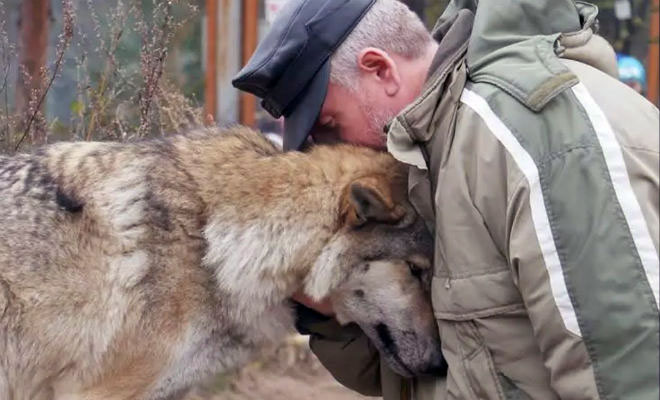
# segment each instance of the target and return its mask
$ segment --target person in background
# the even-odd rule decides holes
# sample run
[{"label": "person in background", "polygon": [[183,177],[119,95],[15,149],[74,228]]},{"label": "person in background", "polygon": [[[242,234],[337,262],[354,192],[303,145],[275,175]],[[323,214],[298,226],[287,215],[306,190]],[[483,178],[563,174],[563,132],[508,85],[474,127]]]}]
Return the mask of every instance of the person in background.
[{"label": "person in background", "polygon": [[641,94],[645,94],[646,88],[646,72],[642,63],[634,57],[622,54],[617,54],[617,59],[619,79],[627,85],[634,89],[637,92]]},{"label": "person in background", "polygon": [[340,327],[333,318],[332,304],[297,293],[294,299],[317,312],[299,314],[298,327],[311,333],[310,347],[340,382],[367,395],[382,395],[385,400],[498,399],[659,399],[659,288],[659,142],[654,134],[659,128],[658,109],[616,79],[616,61],[612,47],[596,34],[598,8],[588,3],[569,0],[452,0],[430,34],[415,14],[395,0],[290,0],[233,84],[260,97],[265,109],[276,117],[284,116],[284,150],[300,150],[312,143],[346,142],[384,149],[409,167],[409,198],[434,234],[435,248],[431,297],[448,370],[446,376],[400,378],[388,368],[364,334],[354,326]]}]

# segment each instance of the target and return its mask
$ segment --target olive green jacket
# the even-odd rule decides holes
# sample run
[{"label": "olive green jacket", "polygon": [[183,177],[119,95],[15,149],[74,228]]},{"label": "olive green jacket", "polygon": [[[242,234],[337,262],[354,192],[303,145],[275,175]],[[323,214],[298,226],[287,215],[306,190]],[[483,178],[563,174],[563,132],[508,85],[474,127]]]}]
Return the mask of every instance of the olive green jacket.
[{"label": "olive green jacket", "polygon": [[447,378],[433,377],[404,380],[391,373],[363,334],[355,327],[340,329],[333,320],[310,324],[312,350],[341,383],[363,393],[393,399],[659,399],[658,261],[659,165],[658,108],[601,70],[614,74],[612,51],[595,33],[597,9],[589,4],[562,0],[481,0],[453,1],[433,31],[440,47],[422,94],[392,121],[388,135],[388,150],[398,159],[411,165],[409,197],[436,236],[432,300],[445,358],[449,366]]}]

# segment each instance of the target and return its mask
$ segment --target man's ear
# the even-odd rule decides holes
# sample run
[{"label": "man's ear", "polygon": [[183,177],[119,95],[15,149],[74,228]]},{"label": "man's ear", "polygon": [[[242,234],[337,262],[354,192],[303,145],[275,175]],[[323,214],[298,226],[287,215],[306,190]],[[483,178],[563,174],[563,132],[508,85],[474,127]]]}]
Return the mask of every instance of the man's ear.
[{"label": "man's ear", "polygon": [[378,48],[371,47],[367,47],[358,54],[358,66],[361,71],[375,77],[383,88],[388,96],[393,96],[399,91],[401,84],[400,77],[397,66],[393,59],[384,51]]},{"label": "man's ear", "polygon": [[401,219],[405,214],[405,210],[401,207],[394,203],[391,192],[386,181],[374,176],[358,178],[350,184],[348,188],[348,198],[344,208],[345,222],[353,226],[359,226],[369,221],[375,221],[387,223],[395,223]]}]

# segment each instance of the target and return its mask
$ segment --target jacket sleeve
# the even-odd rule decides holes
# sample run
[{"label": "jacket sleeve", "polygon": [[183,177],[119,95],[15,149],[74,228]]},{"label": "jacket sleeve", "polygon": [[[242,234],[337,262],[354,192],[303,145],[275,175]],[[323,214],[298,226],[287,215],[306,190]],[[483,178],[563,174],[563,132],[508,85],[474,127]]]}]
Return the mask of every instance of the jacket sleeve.
[{"label": "jacket sleeve", "polygon": [[297,305],[297,328],[303,334],[309,335],[309,342],[310,348],[327,370],[333,375],[336,380],[346,387],[366,396],[382,396],[381,384],[380,357],[377,350],[358,326],[354,324],[342,326],[333,319],[325,317],[301,305]]},{"label": "jacket sleeve", "polygon": [[[594,376],[587,350],[582,338],[567,329],[561,317],[559,307],[551,287],[551,279],[549,275],[541,246],[536,239],[537,235],[529,202],[529,189],[524,181],[515,190],[508,208],[508,223],[509,235],[508,254],[510,265],[513,271],[513,278],[519,289],[543,357],[544,363],[554,378],[552,382],[553,388],[562,399],[582,399],[597,395]],[[564,301],[570,299],[562,297]]]}]

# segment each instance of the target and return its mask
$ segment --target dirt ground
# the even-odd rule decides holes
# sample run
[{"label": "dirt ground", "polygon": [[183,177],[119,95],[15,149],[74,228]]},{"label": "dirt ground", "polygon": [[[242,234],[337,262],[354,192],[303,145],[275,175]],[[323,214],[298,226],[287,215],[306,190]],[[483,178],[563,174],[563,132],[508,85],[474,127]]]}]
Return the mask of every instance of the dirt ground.
[{"label": "dirt ground", "polygon": [[212,381],[194,390],[185,400],[354,400],[379,399],[372,397],[364,397],[341,386],[325,369],[308,349],[306,338],[299,336],[292,338],[279,348],[270,351],[258,362],[253,363],[236,373],[217,377]]}]

